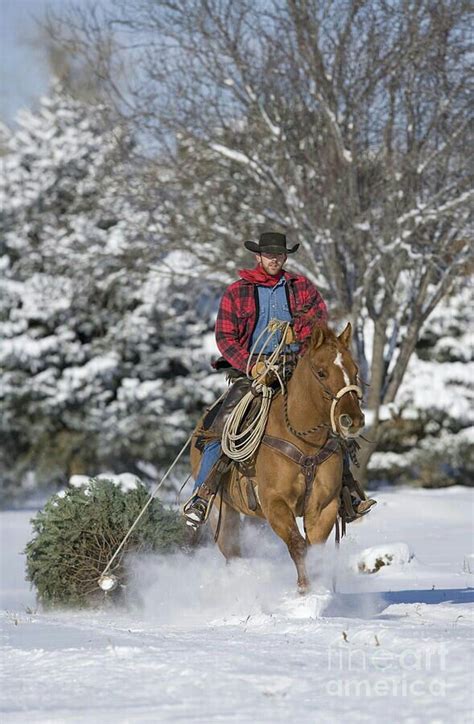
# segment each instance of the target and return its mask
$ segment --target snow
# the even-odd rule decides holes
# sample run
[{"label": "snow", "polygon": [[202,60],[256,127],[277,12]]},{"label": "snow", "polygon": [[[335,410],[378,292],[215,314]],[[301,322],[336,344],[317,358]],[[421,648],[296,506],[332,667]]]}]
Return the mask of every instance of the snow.
[{"label": "snow", "polygon": [[[385,405],[380,405],[378,412],[378,420],[383,421],[390,420],[394,415],[397,410],[396,406],[392,403]],[[364,411],[366,426],[369,427],[373,424],[375,417],[374,411],[369,409]]]},{"label": "snow", "polygon": [[240,164],[249,165],[253,170],[258,170],[258,165],[253,159],[249,158],[246,154],[241,152],[216,143],[210,144],[210,148],[220,154]]},{"label": "snow", "polygon": [[[378,492],[378,507],[365,519],[350,526],[336,558],[332,537],[324,552],[314,549],[309,558],[309,568],[322,573],[310,596],[296,596],[294,568],[283,545],[266,529],[246,529],[245,550],[253,555],[227,565],[213,547],[199,549],[192,557],[182,554],[131,561],[141,601],[122,609],[44,612],[36,609],[34,596],[23,580],[23,557],[18,555],[31,535],[27,523],[34,510],[1,513],[2,557],[1,617],[4,647],[1,707],[4,722],[291,722],[380,722],[472,722],[472,635],[473,587],[472,489],[454,487],[440,490],[402,489]],[[410,550],[409,560],[401,556],[371,575],[354,572],[353,560],[368,560],[370,548],[378,547],[383,554]],[[332,577],[336,569],[336,592],[332,592]]]},{"label": "snow", "polygon": [[408,564],[414,557],[410,550],[409,546],[403,542],[388,544],[380,546],[374,546],[366,549],[359,554],[354,560],[354,564],[355,570],[364,573],[375,573],[383,567],[393,565],[398,566]]},{"label": "snow", "polygon": [[349,163],[352,163],[353,159],[352,154],[349,150],[344,148],[343,151],[343,156],[345,160]]},{"label": "snow", "polygon": [[470,425],[474,419],[472,403],[474,399],[470,385],[474,375],[474,362],[465,363],[459,362],[446,362],[442,365],[437,365],[435,375],[433,363],[420,360],[413,354],[409,364],[409,373],[406,377],[400,389],[397,399],[397,403],[401,408],[408,403],[413,405],[418,410],[443,410]]},{"label": "snow", "polygon": [[[140,479],[135,475],[131,473],[123,473],[117,474],[106,472],[95,476],[96,479],[102,479],[112,481],[124,492],[136,489],[140,481]],[[87,487],[89,484],[91,479],[89,476],[76,474],[71,476],[69,479],[69,486],[74,487]]]}]

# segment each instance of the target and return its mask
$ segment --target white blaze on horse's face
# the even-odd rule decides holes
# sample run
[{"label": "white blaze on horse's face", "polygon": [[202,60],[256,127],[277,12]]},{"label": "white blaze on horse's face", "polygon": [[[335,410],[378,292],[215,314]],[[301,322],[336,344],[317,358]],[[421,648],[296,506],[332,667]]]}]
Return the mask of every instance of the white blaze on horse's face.
[{"label": "white blaze on horse's face", "polygon": [[344,366],[341,352],[338,351],[335,358],[334,363],[337,366],[342,370],[344,382],[346,386],[350,384],[350,379],[346,369]]},{"label": "white blaze on horse's face", "polygon": [[340,369],[342,373],[344,384],[338,391],[333,400],[330,413],[332,430],[336,433],[345,438],[357,436],[364,425],[364,416],[360,408],[359,402],[357,398],[361,399],[362,393],[357,383],[351,383],[351,378],[348,370],[344,362],[343,352],[337,351],[334,361],[334,365]]}]

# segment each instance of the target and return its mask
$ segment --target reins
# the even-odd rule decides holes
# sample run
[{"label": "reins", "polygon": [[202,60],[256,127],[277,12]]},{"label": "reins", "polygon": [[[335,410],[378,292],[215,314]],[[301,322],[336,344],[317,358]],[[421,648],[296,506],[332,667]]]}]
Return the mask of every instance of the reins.
[{"label": "reins", "polygon": [[291,423],[289,419],[288,406],[288,394],[286,388],[283,395],[284,401],[284,411],[285,423],[288,430],[297,437],[307,443],[305,437],[321,429],[330,430],[330,426],[326,423],[322,423],[304,431],[298,431]]}]

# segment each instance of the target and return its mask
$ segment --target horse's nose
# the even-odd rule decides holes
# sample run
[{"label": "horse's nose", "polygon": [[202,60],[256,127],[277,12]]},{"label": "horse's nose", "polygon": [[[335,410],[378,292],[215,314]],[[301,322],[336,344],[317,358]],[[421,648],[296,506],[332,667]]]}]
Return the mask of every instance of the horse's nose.
[{"label": "horse's nose", "polygon": [[347,414],[341,414],[339,418],[340,426],[345,430],[349,430],[352,426],[353,422],[351,417]]},{"label": "horse's nose", "polygon": [[345,434],[355,434],[364,427],[365,423],[365,419],[363,413],[357,414],[353,417],[352,417],[346,413],[339,415],[339,423],[341,431]]}]

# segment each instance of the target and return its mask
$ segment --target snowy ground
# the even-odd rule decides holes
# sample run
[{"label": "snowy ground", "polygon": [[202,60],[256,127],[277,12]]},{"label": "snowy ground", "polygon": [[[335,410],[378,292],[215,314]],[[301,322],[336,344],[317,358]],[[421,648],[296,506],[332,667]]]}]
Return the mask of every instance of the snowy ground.
[{"label": "snowy ground", "polygon": [[[473,721],[472,662],[472,627],[474,573],[472,517],[473,491],[457,487],[438,491],[406,490],[378,493],[379,507],[362,523],[352,525],[336,562],[332,539],[326,548],[324,563],[318,550],[311,555],[310,567],[321,573],[316,591],[303,599],[295,595],[294,569],[281,545],[267,532],[248,530],[246,548],[259,551],[259,556],[226,566],[213,548],[200,551],[193,559],[180,556],[133,563],[143,602],[131,610],[44,613],[35,609],[35,597],[23,580],[24,558],[18,554],[30,536],[28,521],[32,511],[2,513],[1,606],[3,650],[1,700],[2,722],[318,722],[447,722],[455,724]],[[366,549],[382,545],[382,554],[392,556],[392,563],[373,574],[357,573],[358,563],[370,567],[381,553]],[[337,568],[337,593],[329,592],[335,564]]]}]

